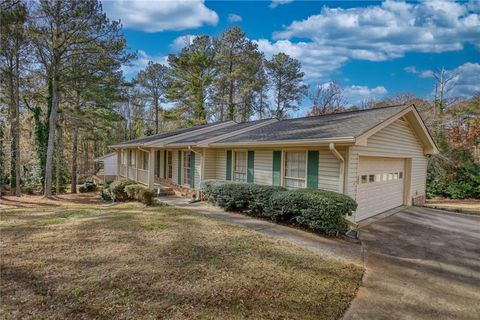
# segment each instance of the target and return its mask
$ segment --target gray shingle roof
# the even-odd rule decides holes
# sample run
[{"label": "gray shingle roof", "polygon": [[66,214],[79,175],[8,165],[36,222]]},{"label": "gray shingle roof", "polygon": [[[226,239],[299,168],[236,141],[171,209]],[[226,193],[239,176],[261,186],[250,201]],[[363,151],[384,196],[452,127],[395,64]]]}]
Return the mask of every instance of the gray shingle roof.
[{"label": "gray shingle roof", "polygon": [[126,146],[139,146],[144,144],[150,142],[157,140],[165,139],[177,135],[189,132],[193,132],[193,131],[211,126],[219,124],[219,122],[216,123],[206,124],[185,128],[179,129],[178,130],[161,133],[133,140],[121,142],[109,147]]},{"label": "gray shingle roof", "polygon": [[264,119],[262,120],[258,120],[240,123],[235,124],[231,126],[225,127],[191,136],[180,140],[176,140],[166,145],[189,144],[194,144],[207,139],[218,137],[225,134],[234,132],[238,130],[244,129],[270,120],[272,119]]},{"label": "gray shingle roof", "polygon": [[402,105],[380,108],[340,113],[327,115],[288,119],[276,122],[250,131],[217,141],[213,145],[217,143],[222,144],[226,144],[279,141],[322,139],[348,137],[356,137],[386,120],[391,117],[409,107]]}]

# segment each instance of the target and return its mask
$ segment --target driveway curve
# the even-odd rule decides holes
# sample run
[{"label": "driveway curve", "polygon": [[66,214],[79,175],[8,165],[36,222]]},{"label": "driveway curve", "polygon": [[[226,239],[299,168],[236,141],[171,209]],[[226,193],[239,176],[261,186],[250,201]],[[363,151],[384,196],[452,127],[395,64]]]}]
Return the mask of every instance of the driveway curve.
[{"label": "driveway curve", "polygon": [[343,319],[480,319],[480,217],[416,207],[409,207],[391,216],[360,229],[360,236],[364,250],[366,270],[362,286]]}]

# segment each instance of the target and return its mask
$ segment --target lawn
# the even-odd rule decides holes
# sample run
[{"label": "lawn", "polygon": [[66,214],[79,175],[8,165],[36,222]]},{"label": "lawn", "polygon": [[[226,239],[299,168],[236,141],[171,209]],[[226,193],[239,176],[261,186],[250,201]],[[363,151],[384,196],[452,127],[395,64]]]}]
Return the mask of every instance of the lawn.
[{"label": "lawn", "polygon": [[353,298],[360,283],[363,271],[357,266],[336,261],[254,232],[175,207],[160,207],[146,208],[138,203],[106,204],[99,203],[96,195],[68,195],[54,201],[31,196],[23,197],[18,202],[12,197],[0,201],[1,272],[0,293],[0,310],[2,319],[93,319],[192,319],[288,318],[295,319],[339,319]]}]

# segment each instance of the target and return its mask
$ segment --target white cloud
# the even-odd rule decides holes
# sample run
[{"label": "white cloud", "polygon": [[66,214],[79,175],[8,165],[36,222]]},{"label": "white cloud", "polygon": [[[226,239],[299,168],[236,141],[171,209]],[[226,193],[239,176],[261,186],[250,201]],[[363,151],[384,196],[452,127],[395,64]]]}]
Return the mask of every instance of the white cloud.
[{"label": "white cloud", "polygon": [[160,63],[166,65],[168,56],[149,56],[146,52],[142,50],[138,50],[137,55],[137,59],[133,61],[128,65],[123,65],[122,68],[123,73],[126,79],[131,79],[136,76],[136,74],[147,66],[149,61],[154,61],[152,62]]},{"label": "white cloud", "polygon": [[[448,82],[446,90],[448,97],[471,97],[480,91],[480,64],[468,62],[450,70],[446,70],[446,76],[449,77],[453,76],[453,79]],[[404,69],[405,71],[413,74],[417,74],[420,78],[432,78],[433,83],[433,75],[434,71],[430,70],[419,70],[414,66],[409,66]]]},{"label": "white cloud", "polygon": [[280,5],[287,4],[293,2],[293,0],[272,0],[269,6],[269,7],[273,9]]},{"label": "white cloud", "polygon": [[175,51],[179,51],[186,46],[190,44],[192,44],[193,40],[198,36],[189,34],[187,35],[185,35],[177,37],[169,46],[171,50]]},{"label": "white cloud", "polygon": [[302,69],[305,73],[305,78],[307,82],[314,80],[323,79],[342,66],[348,59],[337,52],[334,47],[322,46],[317,46],[316,44],[308,42],[301,42],[295,43],[288,40],[281,40],[274,42],[272,42],[266,39],[262,39],[253,41],[258,45],[259,50],[265,53],[266,58],[269,58],[276,53],[283,52],[294,58],[298,59],[302,64]]},{"label": "white cloud", "polygon": [[[462,50],[465,43],[472,43],[480,49],[480,7],[465,3],[434,0],[418,3],[387,1],[379,5],[346,9],[324,7],[318,15],[314,15],[302,21],[294,21],[282,30],[273,34],[276,41],[261,39],[257,41],[260,48],[272,53],[276,53],[282,50],[300,60],[308,77],[314,78],[321,77],[338,69],[348,61],[353,60],[384,61],[402,57],[408,52],[440,52]],[[429,76],[423,72],[424,77]]]},{"label": "white cloud", "polygon": [[148,32],[159,32],[169,30],[181,30],[198,28],[205,24],[216,25],[218,22],[218,16],[216,12],[210,9],[204,4],[204,0],[186,0],[166,1],[144,0],[111,0],[102,2],[103,6],[108,17],[113,20],[120,20],[125,28],[133,29]]},{"label": "white cloud", "polygon": [[403,69],[408,73],[416,74],[421,78],[429,78],[433,76],[433,75],[431,70],[419,70],[414,66],[409,66]]},{"label": "white cloud", "polygon": [[471,97],[476,94],[480,92],[480,64],[468,62],[450,71],[450,73],[456,75],[454,79],[452,84],[452,88],[449,94],[452,97]]},{"label": "white cloud", "polygon": [[228,15],[228,21],[232,23],[240,22],[242,21],[242,17],[239,15],[231,13],[231,14]]},{"label": "white cloud", "polygon": [[380,99],[386,96],[388,92],[386,88],[382,86],[378,86],[373,88],[369,88],[368,86],[363,86],[354,85],[344,88],[344,94],[347,100],[350,105],[355,105],[359,106],[365,101]]}]

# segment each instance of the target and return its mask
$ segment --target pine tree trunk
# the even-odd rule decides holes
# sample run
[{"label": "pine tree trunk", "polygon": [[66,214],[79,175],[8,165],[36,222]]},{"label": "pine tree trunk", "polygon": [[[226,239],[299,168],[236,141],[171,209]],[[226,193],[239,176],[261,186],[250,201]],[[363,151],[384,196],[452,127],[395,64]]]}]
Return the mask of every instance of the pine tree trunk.
[{"label": "pine tree trunk", "polygon": [[[71,193],[77,193],[77,177],[78,171],[77,167],[78,149],[78,134],[79,130],[78,123],[77,121],[74,121],[74,126],[72,136],[72,156],[71,179],[71,184],[70,189]],[[76,105],[76,114],[75,116],[79,117],[80,115],[80,97],[79,92],[77,92]]]},{"label": "pine tree trunk", "polygon": [[159,100],[155,99],[155,133],[158,134],[159,132],[159,110],[158,101]]},{"label": "pine tree trunk", "polygon": [[20,59],[18,51],[16,55],[15,74],[15,110],[16,108],[15,117],[14,135],[15,137],[14,142],[15,150],[15,171],[16,181],[15,192],[15,196],[20,197],[21,195],[21,173],[20,150],[20,96],[19,92],[20,80],[20,74],[19,67]]},{"label": "pine tree trunk", "polygon": [[46,159],[45,174],[45,184],[44,197],[52,197],[52,176],[53,154],[54,150],[55,134],[57,118],[57,114],[59,99],[58,81],[58,77],[55,72],[53,72],[52,85],[52,100],[51,111],[49,119],[49,129],[47,149]]},{"label": "pine tree trunk", "polygon": [[57,135],[57,150],[56,167],[55,165],[56,172],[55,176],[56,180],[56,195],[60,194],[61,174],[62,159],[63,153],[63,144],[62,123],[62,116],[60,115],[58,130]]}]

